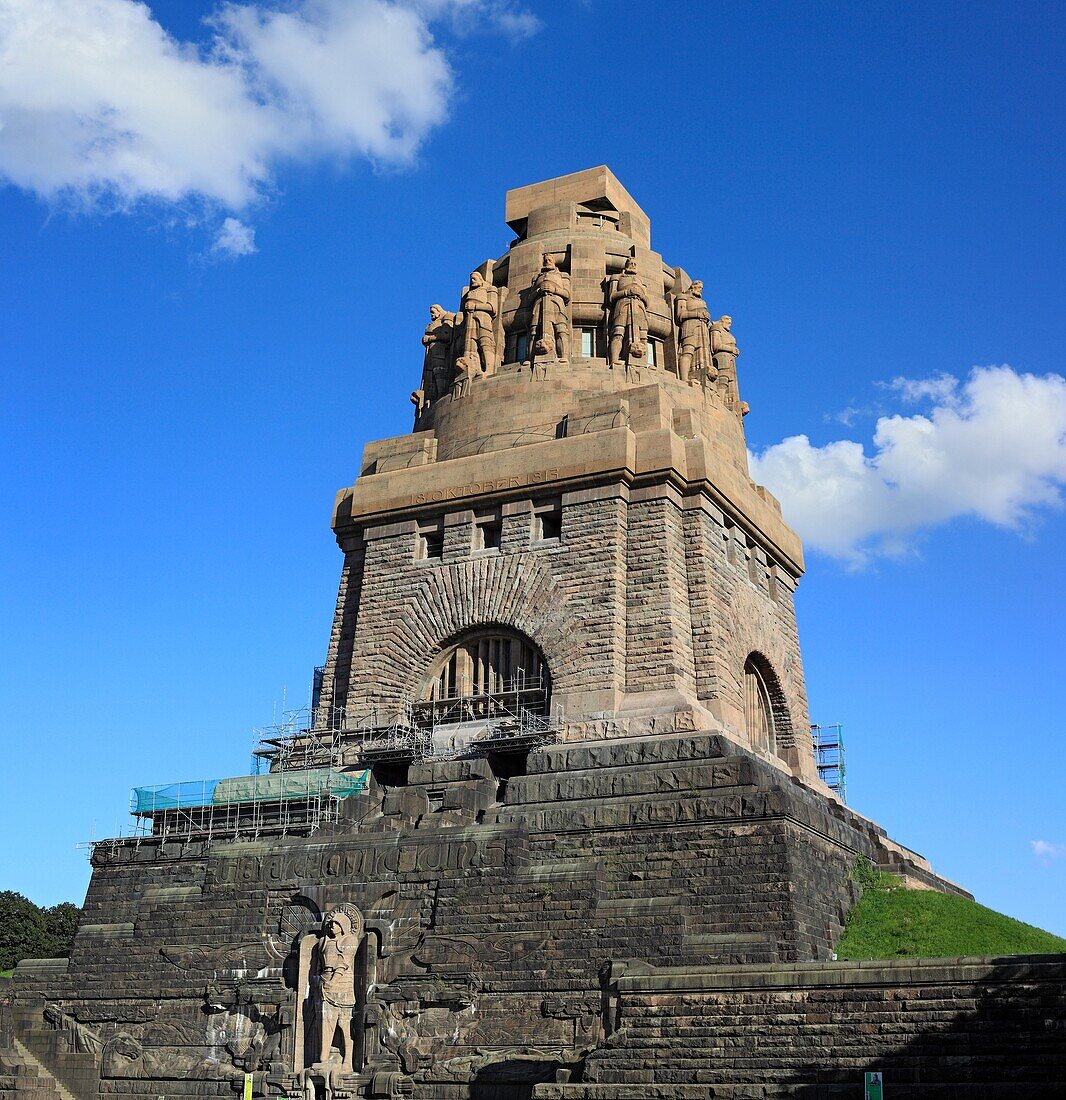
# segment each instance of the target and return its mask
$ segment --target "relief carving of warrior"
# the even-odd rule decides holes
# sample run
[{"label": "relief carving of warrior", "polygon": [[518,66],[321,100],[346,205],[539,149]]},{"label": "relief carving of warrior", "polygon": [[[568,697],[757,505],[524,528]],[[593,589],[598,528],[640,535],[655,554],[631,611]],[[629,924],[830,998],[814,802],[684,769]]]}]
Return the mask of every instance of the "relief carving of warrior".
[{"label": "relief carving of warrior", "polygon": [[89,1053],[97,1055],[102,1051],[104,1043],[99,1034],[79,1021],[72,1015],[65,1012],[56,1005],[46,1005],[43,1013],[45,1021],[65,1038],[68,1050],[79,1053]]},{"label": "relief carving of warrior", "polygon": [[741,402],[739,395],[736,366],[739,351],[736,341],[731,332],[732,318],[726,315],[711,324],[711,347],[717,378],[717,389],[725,405],[741,416],[748,412],[746,403]]},{"label": "relief carving of warrior", "polygon": [[558,269],[555,259],[551,254],[545,253],[542,258],[542,268],[533,283],[533,306],[531,322],[531,341],[535,355],[548,356],[554,352],[558,360],[568,360],[570,356],[570,320],[569,316],[570,286],[568,275]]},{"label": "relief carving of warrior", "polygon": [[487,374],[494,373],[497,363],[497,352],[495,326],[498,310],[498,297],[495,287],[487,284],[480,272],[474,271],[470,277],[470,284],[462,299],[461,310],[463,321],[463,340],[462,355],[457,366],[460,372],[468,375],[477,371]]},{"label": "relief carving of warrior", "polygon": [[348,1072],[354,1072],[355,1036],[353,1026],[353,1017],[357,1002],[357,958],[363,937],[364,928],[363,919],[354,906],[344,905],[328,913],[323,920],[323,933],[315,946],[312,958],[313,992],[319,1030],[319,1063],[328,1063],[339,1033],[343,1067]]},{"label": "relief carving of warrior", "polygon": [[710,336],[710,318],[708,308],[702,294],[703,284],[701,280],[694,280],[687,290],[675,298],[675,317],[678,327],[679,342],[678,363],[678,374],[682,381],[689,381],[697,371],[714,378],[714,363],[711,351]]},{"label": "relief carving of warrior", "polygon": [[647,287],[637,272],[636,258],[630,257],[626,261],[622,274],[611,281],[609,295],[610,321],[610,337],[608,360],[612,367],[624,364],[630,360],[643,358],[646,352],[648,331],[647,318]]},{"label": "relief carving of warrior", "polygon": [[430,404],[450,392],[454,374],[452,356],[458,317],[437,303],[430,307],[430,322],[425,329],[422,341],[425,351],[422,379],[422,390],[426,404]]}]

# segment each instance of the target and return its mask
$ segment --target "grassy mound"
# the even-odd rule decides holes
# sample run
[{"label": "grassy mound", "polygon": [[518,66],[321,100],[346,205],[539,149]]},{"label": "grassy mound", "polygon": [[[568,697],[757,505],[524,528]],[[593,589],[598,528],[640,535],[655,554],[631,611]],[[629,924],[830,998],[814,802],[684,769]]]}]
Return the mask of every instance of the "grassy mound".
[{"label": "grassy mound", "polygon": [[848,916],[845,931],[837,947],[837,957],[841,959],[866,960],[902,957],[941,957],[945,956],[1029,954],[1066,952],[1066,940],[959,896],[904,888],[894,876],[878,873],[867,865],[856,870],[855,876],[863,888],[863,896]]}]

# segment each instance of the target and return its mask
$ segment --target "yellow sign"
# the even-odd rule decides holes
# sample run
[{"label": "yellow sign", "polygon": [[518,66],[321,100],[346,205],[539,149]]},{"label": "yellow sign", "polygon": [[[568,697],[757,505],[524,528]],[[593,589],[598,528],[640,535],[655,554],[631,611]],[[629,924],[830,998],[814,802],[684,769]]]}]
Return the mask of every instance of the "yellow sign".
[{"label": "yellow sign", "polygon": [[243,1094],[244,1100],[252,1100],[253,1092],[253,1073],[244,1073],[244,1087]]}]

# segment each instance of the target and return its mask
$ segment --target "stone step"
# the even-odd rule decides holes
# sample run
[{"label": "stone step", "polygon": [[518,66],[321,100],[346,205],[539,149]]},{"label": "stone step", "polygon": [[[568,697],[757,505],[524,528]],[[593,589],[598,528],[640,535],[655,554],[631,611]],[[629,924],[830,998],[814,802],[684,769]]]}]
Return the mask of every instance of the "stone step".
[{"label": "stone step", "polygon": [[[863,1077],[857,1074],[850,1082],[824,1083],[813,1081],[796,1081],[777,1083],[728,1082],[712,1081],[677,1085],[652,1081],[641,1083],[536,1084],[532,1093],[534,1100],[854,1100],[862,1095]],[[959,1083],[898,1083],[886,1074],[885,1083],[886,1093],[899,1100],[959,1100],[963,1096],[977,1100],[1044,1100],[1066,1094],[1066,1082],[1024,1083],[987,1080],[960,1088]]]},{"label": "stone step", "polygon": [[529,760],[530,774],[610,768],[631,768],[637,765],[721,759],[733,755],[742,755],[737,746],[719,735],[704,733],[694,733],[685,735],[644,737],[614,737],[597,742],[565,743],[548,747],[532,755]]},{"label": "stone step", "polygon": [[99,1078],[97,1060],[92,1054],[66,1049],[64,1036],[52,1028],[38,1026],[34,1018],[34,1026],[18,1028],[18,1041],[57,1081],[63,1088],[81,1091],[85,1088],[95,1091]]},{"label": "stone step", "polygon": [[508,785],[506,806],[548,804],[618,797],[654,797],[753,786],[755,779],[751,762],[740,758],[712,761],[685,761],[625,768],[589,770],[584,769],[532,774],[513,778]]}]

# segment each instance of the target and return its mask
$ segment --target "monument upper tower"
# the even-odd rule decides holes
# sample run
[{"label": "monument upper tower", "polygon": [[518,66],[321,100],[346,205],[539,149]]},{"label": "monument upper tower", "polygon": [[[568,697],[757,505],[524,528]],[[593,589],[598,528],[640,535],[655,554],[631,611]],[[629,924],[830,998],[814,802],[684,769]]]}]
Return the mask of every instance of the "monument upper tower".
[{"label": "monument upper tower", "polygon": [[356,482],[338,494],[333,524],[346,561],[324,681],[320,715],[343,713],[348,724],[422,703],[477,697],[481,704],[432,710],[436,718],[492,716],[492,699],[533,675],[544,688],[534,704],[561,719],[565,737],[576,739],[715,728],[813,782],[804,682],[791,597],[803,568],[801,545],[769,493],[749,480],[732,319],[712,313],[702,283],[652,250],[650,219],[605,166],[508,191],[505,218],[516,236],[503,256],[478,262],[451,305],[430,308],[412,434],[368,444]]}]

